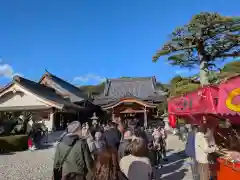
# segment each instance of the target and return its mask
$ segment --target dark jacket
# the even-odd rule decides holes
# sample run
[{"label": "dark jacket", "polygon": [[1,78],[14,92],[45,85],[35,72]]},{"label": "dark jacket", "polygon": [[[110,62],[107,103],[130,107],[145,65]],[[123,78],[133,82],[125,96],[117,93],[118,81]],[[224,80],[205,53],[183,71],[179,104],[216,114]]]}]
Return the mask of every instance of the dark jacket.
[{"label": "dark jacket", "polygon": [[108,130],[104,132],[103,137],[106,142],[106,145],[112,147],[112,148],[116,148],[118,150],[120,144],[121,138],[121,132],[116,128],[112,128],[108,129]]},{"label": "dark jacket", "polygon": [[149,142],[148,137],[145,131],[139,127],[138,126],[135,130],[134,128],[134,134],[135,136],[143,138],[148,145]]},{"label": "dark jacket", "polygon": [[80,174],[84,176],[89,172],[87,171],[91,171],[93,164],[93,160],[89,151],[88,146],[86,142],[86,140],[78,138],[77,136],[72,136],[66,135],[62,140],[57,146],[54,161],[54,168],[59,168],[63,159],[63,158],[70,148],[71,148],[71,150],[65,160],[62,166],[62,174],[65,175],[71,173],[75,173]]}]

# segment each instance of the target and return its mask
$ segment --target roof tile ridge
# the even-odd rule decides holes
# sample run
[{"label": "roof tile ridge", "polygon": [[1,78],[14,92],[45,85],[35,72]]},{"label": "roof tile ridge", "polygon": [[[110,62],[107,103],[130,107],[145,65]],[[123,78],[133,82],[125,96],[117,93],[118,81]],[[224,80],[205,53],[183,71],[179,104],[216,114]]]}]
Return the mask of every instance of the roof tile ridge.
[{"label": "roof tile ridge", "polygon": [[106,81],[103,94],[105,96],[107,96],[109,92],[111,81],[108,79],[106,79]]},{"label": "roof tile ridge", "polygon": [[56,79],[61,81],[65,83],[78,90],[79,90],[80,93],[81,91],[78,87],[67,81],[53,74],[48,71],[46,71],[46,75],[50,78],[53,79],[51,78],[56,78]]},{"label": "roof tile ridge", "polygon": [[148,80],[152,79],[152,76],[148,76],[150,77],[131,77],[127,78],[129,77],[125,78],[117,78],[107,79],[110,81],[126,81],[130,80],[128,81],[137,80]]},{"label": "roof tile ridge", "polygon": [[156,85],[156,77],[155,76],[151,76],[153,77],[151,78],[154,92],[155,94],[157,92]]}]

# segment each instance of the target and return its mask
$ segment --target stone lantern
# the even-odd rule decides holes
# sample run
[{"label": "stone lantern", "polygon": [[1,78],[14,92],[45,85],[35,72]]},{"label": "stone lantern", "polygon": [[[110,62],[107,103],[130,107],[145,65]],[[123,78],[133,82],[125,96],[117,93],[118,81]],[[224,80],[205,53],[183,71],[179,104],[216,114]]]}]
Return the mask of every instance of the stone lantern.
[{"label": "stone lantern", "polygon": [[98,119],[100,118],[97,117],[95,112],[94,112],[92,117],[90,119],[92,120],[92,124],[96,124],[94,125],[98,124]]}]

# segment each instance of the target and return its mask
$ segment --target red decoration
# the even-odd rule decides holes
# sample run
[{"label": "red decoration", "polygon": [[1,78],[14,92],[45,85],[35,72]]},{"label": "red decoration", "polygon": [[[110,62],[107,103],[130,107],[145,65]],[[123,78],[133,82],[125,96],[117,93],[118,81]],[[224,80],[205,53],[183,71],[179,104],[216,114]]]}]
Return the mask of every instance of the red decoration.
[{"label": "red decoration", "polygon": [[172,114],[171,114],[168,116],[169,124],[172,128],[176,128],[177,121],[175,116]]},{"label": "red decoration", "polygon": [[28,148],[32,148],[33,144],[32,140],[29,136],[28,141]]}]

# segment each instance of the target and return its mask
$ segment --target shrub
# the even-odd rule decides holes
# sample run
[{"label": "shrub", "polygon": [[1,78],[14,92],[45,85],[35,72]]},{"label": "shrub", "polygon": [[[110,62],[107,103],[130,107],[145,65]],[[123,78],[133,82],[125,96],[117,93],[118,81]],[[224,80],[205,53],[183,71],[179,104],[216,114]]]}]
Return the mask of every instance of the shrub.
[{"label": "shrub", "polygon": [[26,135],[12,135],[8,136],[4,136],[0,137],[0,152],[7,152],[16,151],[20,151],[28,149],[28,136]]}]

